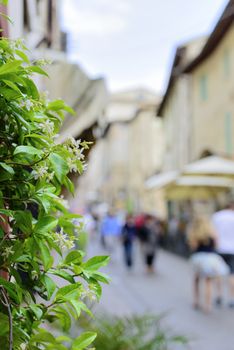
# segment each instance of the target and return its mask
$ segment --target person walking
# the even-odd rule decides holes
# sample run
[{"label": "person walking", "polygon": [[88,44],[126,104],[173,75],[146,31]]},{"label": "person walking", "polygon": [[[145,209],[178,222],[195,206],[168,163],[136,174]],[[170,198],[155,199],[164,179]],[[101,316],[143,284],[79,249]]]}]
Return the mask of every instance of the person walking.
[{"label": "person walking", "polygon": [[156,220],[153,216],[149,215],[146,215],[144,223],[142,229],[141,245],[144,258],[148,273],[153,273],[154,271],[154,262],[158,245],[159,236],[159,232],[158,231],[159,227]]},{"label": "person walking", "polygon": [[110,211],[104,218],[101,224],[101,241],[103,245],[103,246],[111,256],[113,262],[116,249],[117,242],[119,239],[121,232],[121,226],[120,222],[118,218],[114,213]]},{"label": "person walking", "polygon": [[[230,307],[234,308],[234,202],[230,202],[225,209],[219,211],[213,214],[212,221],[217,234],[217,251],[227,264],[230,269],[229,284],[229,295],[230,299],[229,304]],[[217,299],[217,304],[221,304],[222,300]]]},{"label": "person walking", "polygon": [[123,226],[121,235],[124,252],[124,258],[126,266],[130,269],[132,267],[133,263],[133,242],[136,235],[136,230],[134,222],[134,219],[132,215],[127,215],[125,224]]},{"label": "person walking", "polygon": [[[196,309],[202,309],[206,312],[210,312],[212,304],[212,293],[213,285],[219,281],[218,285],[220,285],[220,277],[229,274],[229,268],[222,258],[216,253],[216,238],[215,233],[210,221],[206,217],[198,216],[193,221],[189,231],[188,242],[192,252],[190,259],[194,270],[193,285],[193,307]],[[202,308],[200,301],[200,283],[202,279],[204,282],[204,288],[205,304]],[[221,298],[221,292],[219,288],[218,294],[219,292],[218,298]]]}]

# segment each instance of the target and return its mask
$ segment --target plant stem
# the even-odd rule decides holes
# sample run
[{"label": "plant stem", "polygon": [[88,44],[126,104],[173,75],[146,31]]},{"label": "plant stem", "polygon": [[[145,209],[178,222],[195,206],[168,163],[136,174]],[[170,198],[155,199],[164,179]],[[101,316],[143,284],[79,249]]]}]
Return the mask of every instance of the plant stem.
[{"label": "plant stem", "polygon": [[1,284],[0,289],[1,293],[4,300],[1,300],[3,305],[7,308],[9,321],[9,350],[13,350],[13,323],[11,309],[8,297],[6,292],[3,286]]}]

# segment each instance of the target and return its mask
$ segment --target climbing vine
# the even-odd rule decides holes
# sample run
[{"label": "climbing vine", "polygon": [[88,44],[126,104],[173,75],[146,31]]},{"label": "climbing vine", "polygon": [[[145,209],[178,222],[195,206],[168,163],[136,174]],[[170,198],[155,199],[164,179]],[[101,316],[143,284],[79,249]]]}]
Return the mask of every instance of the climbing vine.
[{"label": "climbing vine", "polygon": [[[30,63],[27,52],[22,42],[1,38],[0,43],[0,277],[0,349],[25,349],[29,350],[44,349],[62,350],[66,349],[77,350],[84,349],[92,343],[96,335],[92,332],[80,333],[74,340],[67,336],[73,319],[78,319],[82,311],[91,314],[87,306],[87,299],[100,298],[101,290],[100,282],[108,283],[107,277],[97,270],[108,262],[108,257],[100,256],[85,260],[83,251],[78,249],[80,224],[75,225],[73,220],[81,217],[69,212],[61,195],[62,189],[66,188],[73,194],[74,186],[68,176],[70,172],[82,173],[84,166],[83,150],[89,146],[84,142],[69,137],[62,145],[56,141],[65,113],[74,113],[62,100],[50,101],[44,96],[40,94],[33,80],[34,74],[47,75],[42,66],[43,61]],[[57,336],[49,330],[54,322],[62,329]]]}]

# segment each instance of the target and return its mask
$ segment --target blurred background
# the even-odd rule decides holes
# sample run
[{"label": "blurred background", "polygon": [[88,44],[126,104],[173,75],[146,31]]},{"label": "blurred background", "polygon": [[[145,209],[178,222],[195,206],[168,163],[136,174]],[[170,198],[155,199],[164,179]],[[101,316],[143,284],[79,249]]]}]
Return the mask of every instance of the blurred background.
[{"label": "blurred background", "polygon": [[[210,216],[234,200],[234,1],[220,0],[162,0],[10,0],[7,6],[0,10],[13,18],[14,26],[1,18],[0,25],[3,30],[0,34],[13,39],[23,37],[30,50],[29,55],[32,61],[43,58],[52,62],[45,66],[50,78],[36,78],[40,90],[48,93],[49,98],[62,98],[76,111],[76,117],[67,116],[58,139],[62,143],[68,136],[92,142],[86,154],[88,168],[83,175],[70,174],[76,185],[75,197],[68,199],[71,210],[84,215],[89,236],[87,249],[89,255],[107,251],[113,258],[107,271],[112,277],[112,284],[104,289],[104,296],[98,308],[119,316],[152,312],[156,314],[167,313],[166,324],[190,339],[189,349],[233,350],[233,331],[234,311],[225,307],[213,310],[211,314],[198,313],[191,308],[192,272],[187,259],[190,253],[187,237],[189,227],[195,215],[204,214]],[[145,221],[153,223],[158,236],[156,256],[152,266],[144,265],[144,246],[139,231]],[[123,230],[128,214],[136,229],[131,264],[126,260]],[[109,227],[117,231],[107,239]]]}]

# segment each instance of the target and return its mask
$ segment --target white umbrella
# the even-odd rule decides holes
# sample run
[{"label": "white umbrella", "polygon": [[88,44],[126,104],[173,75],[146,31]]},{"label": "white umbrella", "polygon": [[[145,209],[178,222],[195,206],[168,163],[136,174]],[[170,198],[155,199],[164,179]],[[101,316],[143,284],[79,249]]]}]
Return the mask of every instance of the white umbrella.
[{"label": "white umbrella", "polygon": [[145,184],[145,188],[149,190],[150,189],[159,189],[163,188],[168,185],[172,183],[178,178],[179,172],[177,171],[166,171],[168,172],[163,172],[152,176],[148,179],[146,180]]},{"label": "white umbrella", "polygon": [[234,161],[226,159],[221,157],[215,156],[211,156],[204,158],[194,162],[185,166],[183,174],[187,175],[216,175],[221,176],[234,177]]},{"label": "white umbrella", "polygon": [[189,175],[191,176],[182,176],[177,179],[174,183],[165,188],[167,199],[207,199],[215,197],[219,193],[224,192],[234,187],[234,180],[227,178],[219,176],[195,176]]}]

